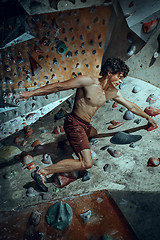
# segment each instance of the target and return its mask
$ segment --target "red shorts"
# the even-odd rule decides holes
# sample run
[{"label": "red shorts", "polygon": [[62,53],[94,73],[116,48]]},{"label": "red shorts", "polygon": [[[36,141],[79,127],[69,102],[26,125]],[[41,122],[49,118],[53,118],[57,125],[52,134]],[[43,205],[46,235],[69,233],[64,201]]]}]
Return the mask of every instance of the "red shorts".
[{"label": "red shorts", "polygon": [[88,137],[90,133],[92,125],[86,121],[82,119],[73,113],[70,113],[66,118],[64,122],[64,129],[67,136],[67,138],[71,146],[76,154],[85,149],[90,149],[90,145],[88,139]]}]

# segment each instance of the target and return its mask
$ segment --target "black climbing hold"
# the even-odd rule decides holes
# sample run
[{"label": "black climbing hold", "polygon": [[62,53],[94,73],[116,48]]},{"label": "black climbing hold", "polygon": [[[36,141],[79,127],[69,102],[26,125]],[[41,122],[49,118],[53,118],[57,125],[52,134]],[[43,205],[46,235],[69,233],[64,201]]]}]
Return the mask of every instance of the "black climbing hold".
[{"label": "black climbing hold", "polygon": [[78,50],[76,50],[75,53],[76,57],[78,54]]},{"label": "black climbing hold", "polygon": [[81,54],[82,52],[83,56],[85,54],[85,50],[82,50]]},{"label": "black climbing hold", "polygon": [[56,65],[58,64],[56,63],[58,63],[56,58],[53,59],[53,64]]},{"label": "black climbing hold", "polygon": [[66,54],[66,57],[72,58],[72,52],[68,51]]},{"label": "black climbing hold", "polygon": [[83,36],[81,34],[80,36],[80,40],[83,40]]},{"label": "black climbing hold", "polygon": [[130,144],[130,143],[139,141],[142,137],[141,135],[132,135],[128,133],[123,132],[119,132],[115,134],[110,140],[111,143],[116,144],[121,144],[119,145],[124,144]]},{"label": "black climbing hold", "polygon": [[101,49],[102,45],[102,42],[99,42],[99,46]]},{"label": "black climbing hold", "polygon": [[86,181],[90,180],[91,176],[91,173],[87,171],[86,170],[82,178],[82,181]]}]

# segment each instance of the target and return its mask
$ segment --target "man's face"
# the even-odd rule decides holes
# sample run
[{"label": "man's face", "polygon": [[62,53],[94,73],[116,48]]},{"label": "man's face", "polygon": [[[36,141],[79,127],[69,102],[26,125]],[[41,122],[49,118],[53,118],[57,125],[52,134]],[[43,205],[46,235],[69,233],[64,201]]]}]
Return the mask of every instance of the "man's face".
[{"label": "man's face", "polygon": [[114,87],[116,87],[120,85],[123,81],[124,77],[122,72],[114,74],[109,73],[111,74],[109,75],[110,77],[110,81]]}]

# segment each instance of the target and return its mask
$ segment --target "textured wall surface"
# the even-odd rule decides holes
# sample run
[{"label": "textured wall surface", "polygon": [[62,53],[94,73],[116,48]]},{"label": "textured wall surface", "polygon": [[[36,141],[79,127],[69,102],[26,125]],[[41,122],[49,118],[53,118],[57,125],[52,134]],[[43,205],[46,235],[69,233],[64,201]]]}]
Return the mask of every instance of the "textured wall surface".
[{"label": "textured wall surface", "polygon": [[67,11],[45,14],[30,16],[29,15],[27,21],[35,37],[35,39],[1,50],[2,59],[3,63],[0,67],[1,76],[3,83],[3,89],[10,88],[15,89],[35,87],[39,87],[51,83],[58,81],[63,81],[81,74],[86,74],[94,72],[95,76],[99,74],[103,51],[103,47],[105,42],[110,16],[111,11],[110,7],[92,7],[94,8],[89,8]]}]

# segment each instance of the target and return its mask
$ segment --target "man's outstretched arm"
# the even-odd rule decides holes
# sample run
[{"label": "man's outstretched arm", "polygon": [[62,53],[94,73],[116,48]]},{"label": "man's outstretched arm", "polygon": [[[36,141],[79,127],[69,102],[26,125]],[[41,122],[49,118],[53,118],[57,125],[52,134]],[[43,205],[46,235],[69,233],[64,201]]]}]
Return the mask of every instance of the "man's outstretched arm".
[{"label": "man's outstretched arm", "polygon": [[125,107],[130,111],[135,114],[144,118],[154,127],[156,126],[156,123],[153,118],[152,118],[147,114],[137,105],[136,104],[129,101],[125,99],[119,91],[118,90],[117,95],[113,100],[117,102],[118,103],[119,103]]},{"label": "man's outstretched arm", "polygon": [[91,85],[93,82],[92,78],[91,78],[87,76],[78,76],[78,77],[67,80],[63,82],[58,82],[41,87],[30,91],[27,91],[21,92],[14,97],[18,100],[16,101],[21,101],[26,100],[33,96],[39,96],[48,95],[57,92],[71,89],[84,87],[87,86]]}]

